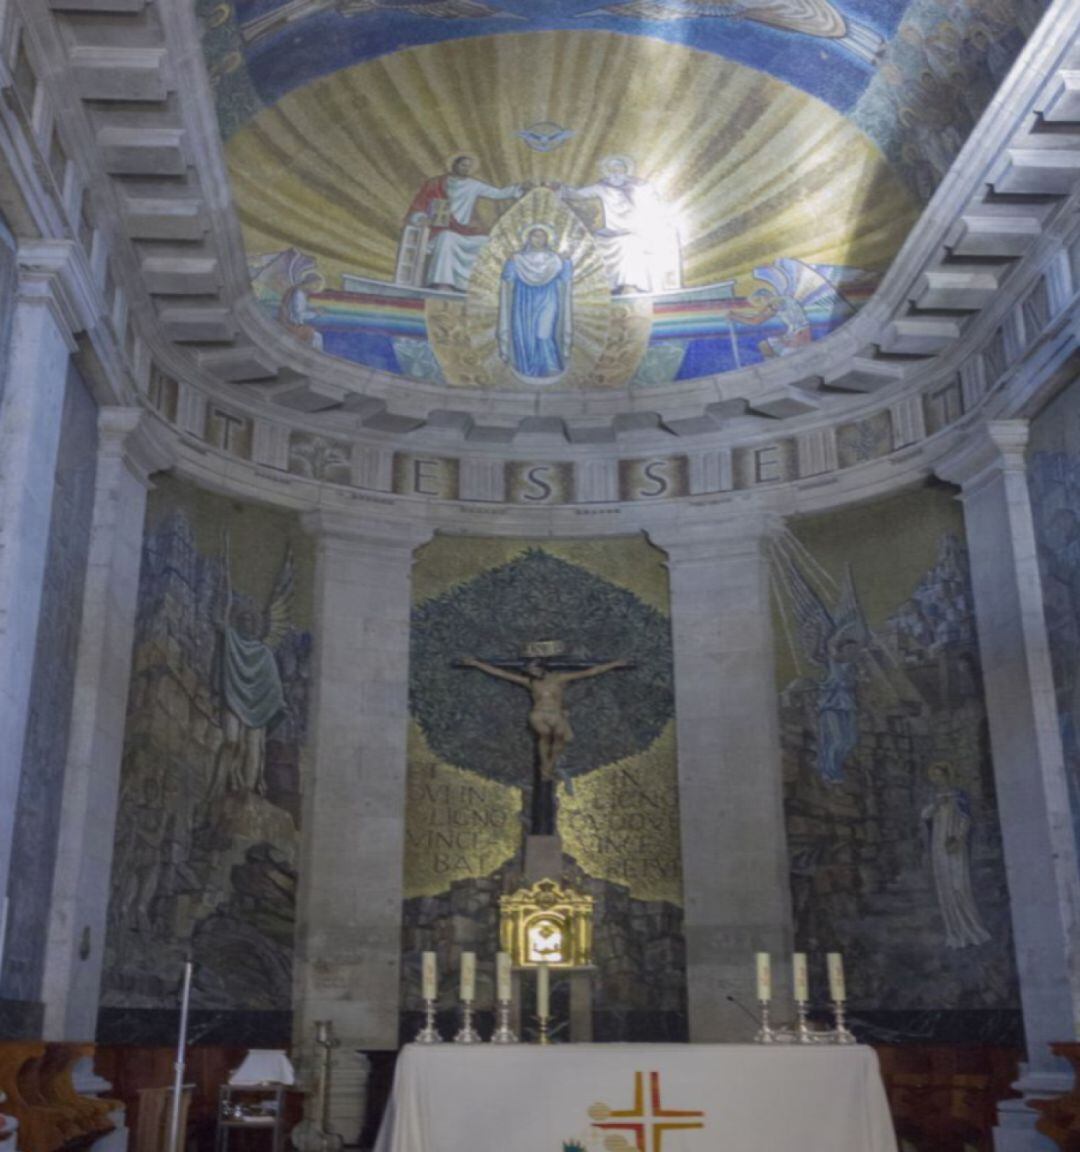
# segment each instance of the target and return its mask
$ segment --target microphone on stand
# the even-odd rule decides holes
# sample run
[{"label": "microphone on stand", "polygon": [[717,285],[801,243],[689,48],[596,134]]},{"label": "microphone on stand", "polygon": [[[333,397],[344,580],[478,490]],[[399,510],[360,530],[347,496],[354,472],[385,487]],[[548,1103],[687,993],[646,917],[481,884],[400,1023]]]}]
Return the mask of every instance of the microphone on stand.
[{"label": "microphone on stand", "polygon": [[761,1025],[761,1020],[759,1016],[748,1008],[738,999],[732,994],[728,993],[725,998],[737,1007],[752,1020],[759,1028]]}]

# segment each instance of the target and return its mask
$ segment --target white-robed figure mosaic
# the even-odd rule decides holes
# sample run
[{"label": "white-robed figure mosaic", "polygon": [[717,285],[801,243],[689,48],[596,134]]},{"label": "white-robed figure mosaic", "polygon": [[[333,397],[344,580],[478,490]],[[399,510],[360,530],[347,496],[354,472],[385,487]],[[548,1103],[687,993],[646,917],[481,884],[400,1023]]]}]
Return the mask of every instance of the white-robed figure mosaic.
[{"label": "white-robed figure mosaic", "polygon": [[536,381],[551,381],[561,376],[568,365],[573,336],[572,303],[573,263],[553,249],[554,231],[548,225],[532,224],[523,231],[523,247],[506,260],[501,275],[497,336],[500,355],[522,379]]},{"label": "white-robed figure mosaic", "polygon": [[972,893],[969,843],[971,827],[970,801],[965,791],[954,785],[949,764],[940,762],[930,766],[927,776],[934,789],[932,800],[923,808],[922,819],[929,825],[930,855],[936,893],[946,932],[946,946],[955,950],[979,945],[989,940],[990,936],[983,923]]},{"label": "white-robed figure mosaic", "polygon": [[572,203],[599,201],[603,220],[593,233],[604,259],[613,293],[654,293],[679,289],[682,283],[678,232],[667,208],[654,185],[635,174],[635,163],[629,156],[615,155],[604,158],[600,164],[601,179],[584,187],[558,186],[559,196]]},{"label": "white-robed figure mosaic", "polygon": [[479,201],[517,199],[532,187],[529,183],[497,187],[473,177],[476,159],[466,152],[449,158],[447,173],[426,181],[410,203],[406,230],[423,226],[427,229],[426,265],[418,270],[422,284],[430,287],[465,292],[477,257],[489,242],[488,230],[477,225],[474,216]]}]

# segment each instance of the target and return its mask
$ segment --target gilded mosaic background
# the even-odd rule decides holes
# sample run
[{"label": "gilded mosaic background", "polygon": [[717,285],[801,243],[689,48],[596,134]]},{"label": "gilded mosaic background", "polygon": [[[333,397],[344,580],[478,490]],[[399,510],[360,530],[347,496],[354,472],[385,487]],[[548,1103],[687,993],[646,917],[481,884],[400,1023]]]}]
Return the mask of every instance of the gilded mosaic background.
[{"label": "gilded mosaic background", "polygon": [[[420,952],[438,952],[442,994],[450,1006],[461,950],[478,951],[482,974],[492,967],[498,936],[498,896],[519,887],[536,749],[528,725],[530,696],[523,688],[456,665],[464,658],[515,659],[537,640],[562,639],[571,658],[632,660],[633,667],[567,686],[567,705],[574,736],[559,767],[559,820],[566,874],[597,899],[595,1021],[598,1039],[676,1039],[685,1035],[685,983],[681,924],[681,872],[667,582],[661,556],[641,538],[546,543],[439,536],[421,552],[414,572],[404,926],[403,1029],[408,1032],[418,1011]],[[490,1005],[491,988],[480,985],[481,1008]]]}]

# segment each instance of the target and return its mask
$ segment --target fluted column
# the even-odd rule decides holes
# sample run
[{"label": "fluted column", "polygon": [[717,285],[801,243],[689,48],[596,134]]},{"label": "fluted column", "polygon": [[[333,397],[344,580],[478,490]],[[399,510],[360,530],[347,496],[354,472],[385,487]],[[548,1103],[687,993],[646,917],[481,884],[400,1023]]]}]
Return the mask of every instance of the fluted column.
[{"label": "fluted column", "polygon": [[313,769],[305,787],[298,924],[296,1039],[307,1039],[315,1019],[330,1019],[346,1045],[356,1048],[393,1048],[397,1047],[403,878],[410,596],[413,552],[430,534],[408,523],[373,523],[334,514],[314,513],[305,519],[305,527],[317,537],[314,695],[312,715]]},{"label": "fluted column", "polygon": [[[1031,1094],[1067,1087],[1071,1078],[1047,1048],[1051,1041],[1076,1039],[1080,1001],[1080,882],[1056,703],[1025,458],[1027,421],[994,421],[972,432],[961,451],[937,468],[940,476],[961,486],[999,812],[1007,874],[1028,1060],[1020,1087]],[[1046,1146],[1033,1130],[1033,1115],[1019,1102],[1003,1103],[997,1149],[1032,1149]]]},{"label": "fluted column", "polygon": [[49,245],[39,241],[20,254],[19,296],[14,320],[6,382],[0,408],[0,918],[8,888],[14,820],[30,699],[30,690],[46,562],[64,393],[75,334],[90,324],[92,312],[73,245],[61,242]]},{"label": "fluted column", "polygon": [[138,590],[146,498],[150,474],[167,466],[171,457],[140,408],[107,408],[98,413],[99,442],[91,532],[64,779],[58,855],[53,882],[43,988],[45,1039],[83,1041],[94,1037],[98,1006]]},{"label": "fluted column", "polygon": [[668,555],[674,660],[690,1031],[694,1041],[745,1039],[755,1025],[728,995],[752,1006],[754,998],[753,954],[762,949],[778,957],[791,951],[792,931],[789,878],[783,814],[781,764],[766,542],[778,521],[768,516],[747,516],[686,528],[678,526],[649,534]]}]

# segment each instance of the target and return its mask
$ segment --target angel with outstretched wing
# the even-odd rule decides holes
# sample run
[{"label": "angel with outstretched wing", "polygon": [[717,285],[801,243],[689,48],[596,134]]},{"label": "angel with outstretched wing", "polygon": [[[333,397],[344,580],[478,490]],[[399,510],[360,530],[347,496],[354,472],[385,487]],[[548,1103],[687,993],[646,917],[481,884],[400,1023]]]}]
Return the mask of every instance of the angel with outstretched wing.
[{"label": "angel with outstretched wing", "polygon": [[647,21],[670,21],[700,18],[723,18],[759,23],[776,29],[834,41],[868,64],[875,64],[885,48],[884,39],[874,30],[850,20],[829,0],[622,0],[585,14],[601,13]]},{"label": "angel with outstretched wing", "polygon": [[858,709],[857,688],[860,658],[871,642],[872,637],[856,593],[850,565],[846,568],[843,584],[835,607],[830,610],[789,555],[778,553],[775,558],[781,569],[796,622],[799,646],[803,654],[824,673],[817,690],[817,746],[819,775],[827,784],[843,781],[845,763],[858,741]]},{"label": "angel with outstretched wing", "polygon": [[223,543],[225,575],[225,605],[219,624],[222,637],[220,672],[223,742],[217,754],[211,796],[215,795],[223,779],[229,791],[265,793],[265,746],[267,729],[286,711],[285,696],[275,651],[291,626],[294,571],[291,549],[287,550],[264,612],[243,608],[234,611],[228,534]]}]

